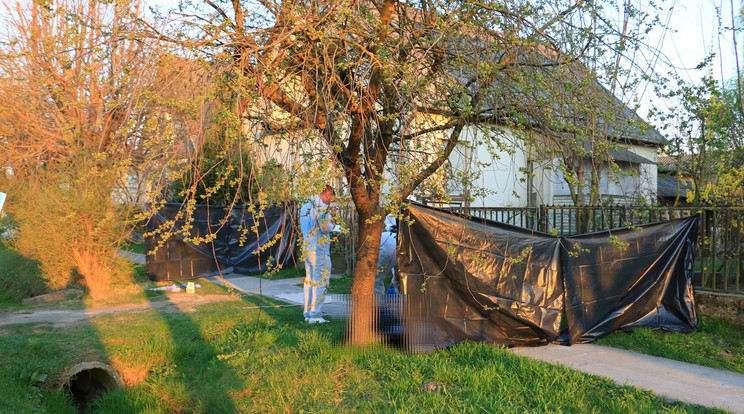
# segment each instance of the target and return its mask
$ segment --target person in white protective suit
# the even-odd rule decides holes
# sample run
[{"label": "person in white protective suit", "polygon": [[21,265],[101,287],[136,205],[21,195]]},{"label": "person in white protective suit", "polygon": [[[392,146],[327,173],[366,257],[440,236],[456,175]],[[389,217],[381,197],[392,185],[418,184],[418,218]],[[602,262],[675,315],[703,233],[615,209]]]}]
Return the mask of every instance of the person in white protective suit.
[{"label": "person in white protective suit", "polygon": [[331,269],[330,250],[331,232],[335,226],[328,208],[335,193],[332,187],[326,186],[324,190],[301,207],[300,214],[300,225],[303,237],[303,250],[305,258],[304,303],[304,309],[303,314],[306,322],[311,324],[328,322],[322,315],[322,305],[324,301],[326,288],[329,281]]},{"label": "person in white protective suit", "polygon": [[393,278],[391,283],[394,283],[395,279],[396,255],[397,237],[395,217],[387,216],[385,220],[384,227],[382,234],[377,266],[377,271],[375,279],[374,294],[386,294],[385,284],[388,274],[392,274]]}]

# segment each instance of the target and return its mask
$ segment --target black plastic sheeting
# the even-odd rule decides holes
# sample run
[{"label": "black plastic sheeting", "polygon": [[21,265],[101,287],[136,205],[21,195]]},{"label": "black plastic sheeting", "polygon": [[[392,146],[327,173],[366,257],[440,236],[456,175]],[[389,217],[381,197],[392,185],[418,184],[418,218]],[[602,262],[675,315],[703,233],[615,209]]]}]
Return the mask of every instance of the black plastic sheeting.
[{"label": "black plastic sheeting", "polygon": [[[697,324],[692,283],[694,257],[699,221],[698,216],[645,225],[637,229],[621,229],[563,238],[562,260],[566,297],[566,314],[571,343],[586,343],[617,330],[628,330],[642,326],[680,332],[688,332],[696,329]],[[610,236],[617,238],[613,243],[609,242]]]},{"label": "black plastic sheeting", "polygon": [[[629,229],[621,229],[573,237],[559,237],[484,219],[472,219],[412,203],[409,209],[410,219],[402,222],[399,231],[398,268],[400,273],[402,293],[407,295],[407,340],[411,346],[441,348],[465,341],[484,341],[508,346],[543,345],[559,339],[564,309],[571,343],[589,342],[612,331],[642,326],[688,332],[697,326],[691,282],[692,264],[699,220],[697,216]],[[626,250],[619,246],[627,242]]]},{"label": "black plastic sheeting", "polygon": [[419,312],[424,326],[416,332],[425,341],[433,340],[435,347],[443,347],[467,340],[492,342],[507,345],[533,345],[544,344],[558,337],[563,306],[563,289],[559,266],[560,254],[559,238],[496,222],[468,220],[449,213],[412,204],[409,210],[411,225],[406,225],[404,220],[399,227],[398,267],[401,275],[402,293],[408,294],[408,305],[413,313]]},{"label": "black plastic sheeting", "polygon": [[[255,215],[248,206],[237,206],[229,210],[219,206],[196,205],[192,215],[193,220],[184,235],[186,221],[178,215],[183,206],[177,203],[168,203],[147,223],[147,231],[151,232],[166,223],[171,222],[172,233],[162,246],[155,250],[162,239],[159,235],[146,237],[145,242],[146,251],[155,253],[146,255],[146,266],[148,277],[157,281],[190,279],[215,275],[226,272],[253,273],[267,270],[270,259],[273,265],[294,263],[295,231],[293,218],[294,212],[294,205],[266,207]],[[196,244],[184,240],[214,234],[214,241]],[[226,218],[225,224],[219,224]]]}]

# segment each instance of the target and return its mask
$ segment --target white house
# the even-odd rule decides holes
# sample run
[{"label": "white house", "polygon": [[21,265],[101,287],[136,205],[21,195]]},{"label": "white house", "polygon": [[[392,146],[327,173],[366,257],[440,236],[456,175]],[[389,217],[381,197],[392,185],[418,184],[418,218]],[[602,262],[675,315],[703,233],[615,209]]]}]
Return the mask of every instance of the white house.
[{"label": "white house", "polygon": [[[545,205],[569,205],[574,203],[566,180],[556,158],[550,159],[539,153],[532,145],[525,143],[523,138],[507,128],[489,131],[469,126],[461,135],[466,144],[451,154],[448,174],[452,177],[459,174],[472,177],[472,186],[465,189],[455,181],[448,178],[446,204],[461,206],[484,207],[523,207]],[[610,138],[614,144],[598,159],[613,159],[615,169],[607,162],[592,161],[591,149],[587,148],[583,163],[584,170],[590,172],[595,168],[598,178],[599,202],[606,204],[636,205],[646,203],[655,203],[657,199],[657,154],[666,142],[660,133],[648,125],[633,111],[623,105],[621,119],[626,125],[623,130]],[[584,179],[584,193],[588,196],[590,189],[590,177],[588,173]],[[498,134],[486,140],[484,134]],[[485,144],[498,139],[499,145]]]}]

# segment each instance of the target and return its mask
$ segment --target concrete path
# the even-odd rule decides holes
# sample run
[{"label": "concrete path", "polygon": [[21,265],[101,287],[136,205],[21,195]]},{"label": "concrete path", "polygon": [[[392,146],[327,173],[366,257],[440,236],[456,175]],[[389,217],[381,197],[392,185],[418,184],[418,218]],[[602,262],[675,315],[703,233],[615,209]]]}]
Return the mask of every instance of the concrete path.
[{"label": "concrete path", "polygon": [[95,316],[155,309],[164,311],[177,310],[181,312],[195,312],[199,306],[211,303],[226,301],[238,300],[237,295],[215,294],[203,295],[205,294],[193,295],[171,295],[166,299],[154,301],[144,300],[136,303],[79,309],[56,309],[24,310],[6,313],[0,312],[0,335],[4,334],[2,328],[6,325],[32,323],[47,323],[57,327],[88,320]]},{"label": "concrete path", "polygon": [[513,348],[515,354],[569,367],[586,373],[609,378],[619,385],[628,385],[651,391],[658,395],[672,399],[705,406],[725,409],[735,413],[744,413],[744,375],[728,371],[709,368],[614,348],[590,344],[583,344],[570,346],[552,345],[527,348]]},{"label": "concrete path", "polygon": [[[241,292],[258,295],[260,294],[284,301],[291,305],[297,306],[298,310],[298,315],[302,313],[302,307],[304,303],[303,278],[294,278],[274,280],[267,280],[256,277],[229,274],[221,278],[216,276],[209,278],[212,282],[231,286]],[[337,318],[344,318],[347,314],[347,303],[346,295],[327,294],[324,302],[323,313],[327,316]],[[337,278],[342,275],[331,275],[331,278]]]},{"label": "concrete path", "polygon": [[123,250],[119,250],[117,253],[121,256],[125,258],[134,263],[144,265],[146,264],[146,256],[143,254],[136,253]]},{"label": "concrete path", "polygon": [[[561,364],[580,371],[609,378],[617,384],[634,386],[667,398],[710,407],[716,407],[736,413],[744,414],[744,375],[646,355],[613,348],[589,344],[568,346],[554,345],[539,347],[513,348],[515,354],[555,364]],[[298,278],[269,281],[254,277],[230,274],[223,277],[226,283],[245,293],[260,294],[285,301],[298,307],[298,314],[303,301],[302,278]],[[332,317],[344,317],[346,310],[344,295],[328,295],[324,307],[324,313]],[[214,277],[213,282],[222,283],[223,279]]]}]

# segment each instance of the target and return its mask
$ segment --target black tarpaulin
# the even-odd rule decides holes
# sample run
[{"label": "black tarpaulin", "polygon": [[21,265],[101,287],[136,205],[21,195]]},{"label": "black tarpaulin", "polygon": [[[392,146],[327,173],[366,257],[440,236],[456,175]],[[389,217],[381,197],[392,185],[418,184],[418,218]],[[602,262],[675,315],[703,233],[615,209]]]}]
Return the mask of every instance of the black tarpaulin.
[{"label": "black tarpaulin", "polygon": [[699,220],[697,216],[639,227],[561,238],[493,221],[466,218],[443,211],[414,204],[409,207],[410,220],[402,221],[399,231],[398,267],[400,272],[402,292],[408,296],[408,338],[412,346],[444,347],[463,341],[486,341],[499,344],[530,345],[544,344],[557,338],[564,304],[571,343],[588,342],[613,331],[641,326],[679,331],[690,331],[697,325],[691,281],[693,260]]},{"label": "black tarpaulin", "polygon": [[566,313],[571,344],[589,342],[617,330],[626,330],[642,326],[684,332],[693,331],[697,325],[692,286],[692,276],[695,246],[699,220],[698,216],[645,225],[630,229],[621,229],[563,238],[561,258],[563,263],[566,298]]},{"label": "black tarpaulin", "polygon": [[[158,235],[146,237],[145,242],[146,251],[156,253],[147,255],[146,260],[147,275],[153,280],[183,280],[218,274],[224,272],[252,273],[266,270],[271,257],[272,267],[278,263],[284,265],[292,262],[295,242],[295,233],[292,217],[294,205],[268,207],[256,212],[248,206],[237,206],[229,211],[219,206],[196,205],[188,223],[179,213],[182,209],[182,204],[168,203],[148,222],[147,231],[151,232],[166,223],[170,223],[172,233],[162,246],[154,249],[163,239]],[[213,234],[213,240],[196,244],[189,240]]]},{"label": "black tarpaulin", "polygon": [[557,338],[563,304],[563,287],[560,277],[558,238],[501,223],[482,220],[471,220],[419,205],[412,205],[409,209],[411,224],[400,226],[398,261],[403,293],[408,295],[408,303],[418,328],[413,342],[425,341],[439,348],[467,340],[485,341],[507,345],[532,345],[543,344]]}]

